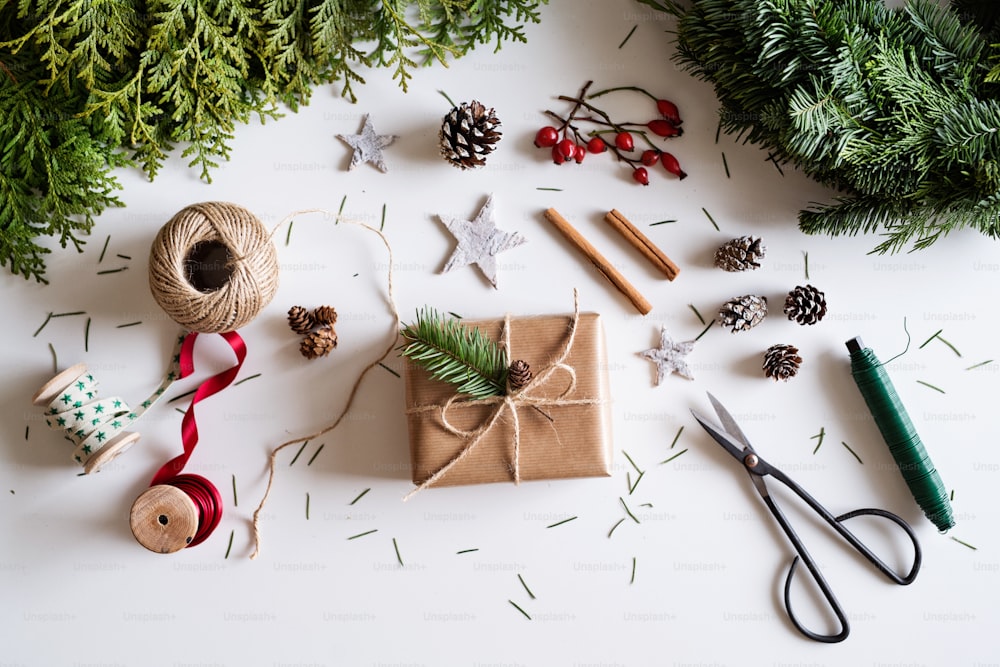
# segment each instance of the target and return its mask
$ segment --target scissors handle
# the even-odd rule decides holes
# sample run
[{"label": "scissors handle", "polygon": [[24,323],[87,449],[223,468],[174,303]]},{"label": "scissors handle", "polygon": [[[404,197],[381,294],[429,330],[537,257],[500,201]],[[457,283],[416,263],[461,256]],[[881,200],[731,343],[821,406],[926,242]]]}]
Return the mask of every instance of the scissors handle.
[{"label": "scissors handle", "polygon": [[[855,549],[877,568],[879,572],[898,585],[908,585],[917,577],[922,561],[922,553],[916,536],[913,530],[901,517],[888,511],[876,508],[858,509],[835,517],[807,492],[781,471],[772,466],[769,471],[770,475],[785,485],[803,500],[815,511],[842,537]],[[903,530],[913,545],[914,557],[910,570],[906,575],[902,575],[881,559],[855,535],[843,525],[844,521],[863,515],[877,516],[890,520]]]},{"label": "scissors handle", "polygon": [[[785,607],[789,618],[798,631],[808,638],[818,642],[831,643],[841,642],[849,635],[850,627],[843,609],[803,543],[791,526],[784,514],[768,493],[762,498],[786,535],[798,555],[794,559],[787,575],[784,590]],[[826,635],[814,632],[803,625],[794,614],[790,599],[791,582],[799,559],[806,565],[810,574],[830,606],[840,625],[840,630],[834,634]]]}]

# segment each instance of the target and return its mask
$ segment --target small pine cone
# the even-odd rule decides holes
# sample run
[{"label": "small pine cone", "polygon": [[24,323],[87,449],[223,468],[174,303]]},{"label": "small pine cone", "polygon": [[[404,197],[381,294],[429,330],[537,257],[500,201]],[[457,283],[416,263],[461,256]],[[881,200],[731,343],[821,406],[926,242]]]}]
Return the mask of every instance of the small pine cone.
[{"label": "small pine cone", "polygon": [[337,322],[337,312],[333,307],[324,305],[316,308],[312,311],[312,317],[317,325],[331,325]]},{"label": "small pine cone", "polygon": [[439,134],[441,154],[453,165],[464,170],[484,166],[486,158],[495,148],[502,135],[497,129],[502,125],[491,107],[488,111],[483,104],[475,100],[453,108],[444,118]]},{"label": "small pine cone", "polygon": [[751,236],[742,236],[731,240],[718,248],[715,254],[714,262],[717,267],[729,272],[738,272],[757,269],[761,266],[759,260],[765,256],[766,248],[762,243],[761,237],[755,238]]},{"label": "small pine cone", "polygon": [[308,359],[313,359],[323,356],[327,356],[337,345],[338,339],[337,335],[332,326],[325,325],[307,334],[300,344],[300,353]]},{"label": "small pine cone", "polygon": [[745,295],[728,300],[720,309],[719,316],[721,326],[730,328],[731,332],[746,331],[758,325],[767,316],[767,302],[766,297],[753,295]]},{"label": "small pine cone", "polygon": [[511,390],[516,391],[521,389],[527,385],[531,380],[533,376],[529,364],[522,360],[516,360],[509,366],[508,377],[508,383]]},{"label": "small pine cone", "polygon": [[827,311],[827,306],[824,293],[811,285],[796,286],[786,297],[784,311],[789,320],[795,321],[801,325],[812,325],[820,321],[825,315]]},{"label": "small pine cone", "polygon": [[315,324],[312,314],[306,309],[300,306],[292,306],[288,312],[288,319],[289,325],[293,332],[300,334],[307,334],[314,328]]},{"label": "small pine cone", "polygon": [[766,377],[772,378],[776,381],[780,380],[786,381],[797,374],[802,359],[798,354],[798,349],[791,345],[779,344],[770,347],[765,352],[762,368]]}]

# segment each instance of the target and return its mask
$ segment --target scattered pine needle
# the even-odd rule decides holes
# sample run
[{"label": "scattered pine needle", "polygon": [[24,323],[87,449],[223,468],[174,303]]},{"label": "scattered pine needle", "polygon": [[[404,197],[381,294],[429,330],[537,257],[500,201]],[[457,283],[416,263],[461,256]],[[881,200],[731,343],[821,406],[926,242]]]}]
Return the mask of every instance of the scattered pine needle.
[{"label": "scattered pine needle", "polygon": [[232,529],[230,535],[227,548],[224,559],[228,559],[230,554],[234,539],[235,529]]},{"label": "scattered pine needle", "polygon": [[629,495],[632,495],[635,489],[638,485],[644,475],[644,471],[640,471],[638,477],[635,479],[634,483],[630,483],[629,488]]},{"label": "scattered pine needle", "polygon": [[635,24],[623,40],[618,46],[618,49],[621,49],[629,40],[639,25]]},{"label": "scattered pine needle", "polygon": [[445,91],[441,90],[436,91],[449,102],[449,104],[453,107],[457,106],[448,95]]},{"label": "scattered pine needle", "polygon": [[383,203],[381,217],[381,221],[379,229],[381,231],[385,230],[384,229],[385,222],[386,216],[386,205],[387,204]]},{"label": "scattered pine needle", "polygon": [[630,585],[634,584],[636,571],[636,565],[637,559],[633,555],[632,560],[632,568],[630,581],[629,583]]},{"label": "scattered pine needle", "polygon": [[234,387],[244,383],[251,380],[255,379],[261,376],[261,373],[256,373],[256,374],[249,376],[238,381],[233,384]]},{"label": "scattered pine needle", "polygon": [[46,318],[43,322],[34,333],[32,337],[36,337],[41,332],[51,319],[53,317],[53,313],[50,311]]},{"label": "scattered pine needle", "polygon": [[477,548],[470,548],[468,549],[464,549],[456,552],[456,555],[458,555],[475,552],[479,551],[479,549]]},{"label": "scattered pine needle", "polygon": [[235,474],[232,474],[232,487],[234,503],[234,507],[238,506],[237,486],[236,483]]},{"label": "scattered pine needle", "polygon": [[628,516],[636,523],[640,523],[640,520],[633,514],[623,498],[619,496],[619,499]]},{"label": "scattered pine needle", "polygon": [[531,599],[536,599],[536,597],[533,593],[528,586],[520,573],[517,574],[518,578],[520,582]]},{"label": "scattered pine needle", "polygon": [[338,210],[337,218],[337,222],[339,223],[339,219],[343,212],[346,203],[347,197],[346,193],[343,197]]},{"label": "scattered pine needle", "polygon": [[369,487],[360,492],[360,493],[348,504],[352,506],[358,502],[361,498],[371,491],[371,488]]},{"label": "scattered pine needle", "polygon": [[918,349],[923,349],[927,345],[933,340],[939,336],[939,334],[943,332],[943,329],[940,329],[932,335],[919,346]]},{"label": "scattered pine needle", "polygon": [[950,539],[972,550],[977,551],[977,547],[974,546],[952,535]]},{"label": "scattered pine needle", "polygon": [[89,352],[89,335],[91,323],[91,319],[92,318],[88,317],[85,325],[84,332],[84,336],[85,352]]},{"label": "scattered pine needle", "polygon": [[809,255],[808,251],[803,251],[804,259],[804,268],[805,280],[810,280],[809,269]]},{"label": "scattered pine needle", "polygon": [[103,260],[109,244],[110,239],[110,235],[108,235],[104,243],[101,253],[100,252],[98,263],[100,264]]},{"label": "scattered pine needle", "polygon": [[309,492],[306,491],[305,516],[308,521],[310,517],[310,496]]},{"label": "scattered pine needle", "polygon": [[825,427],[821,427],[820,432],[815,435],[810,437],[810,439],[818,439],[817,445],[814,447],[813,454],[815,455],[822,444],[825,436]]},{"label": "scattered pine needle", "polygon": [[527,612],[514,602],[511,600],[507,600],[510,604],[529,620],[531,620],[531,616]]},{"label": "scattered pine needle", "polygon": [[571,517],[567,518],[546,526],[547,529],[559,526],[565,524],[578,518],[576,515]]},{"label": "scattered pine needle", "polygon": [[684,429],[683,424],[679,429],[671,443],[669,449],[673,449],[678,441]]},{"label": "scattered pine needle", "polygon": [[989,360],[983,361],[968,367],[964,370],[972,370],[989,364],[993,362],[993,361],[994,360],[990,359]]},{"label": "scattered pine needle", "polygon": [[625,520],[625,518],[623,518],[618,520],[612,527],[609,531],[607,535],[608,538],[612,538],[611,537],[614,532]]},{"label": "scattered pine needle", "polygon": [[73,312],[56,313],[51,316],[52,318],[61,317],[74,316],[78,315],[82,315],[86,314],[85,311],[71,311]]},{"label": "scattered pine needle", "polygon": [[325,446],[325,443],[322,443],[316,451],[308,461],[307,466],[311,466],[312,462],[316,459]]},{"label": "scattered pine needle", "polygon": [[694,340],[696,341],[701,339],[709,330],[715,323],[716,319],[712,319],[705,327],[702,331]]},{"label": "scattered pine needle", "polygon": [[547,187],[536,187],[536,190],[541,191],[550,191],[561,192],[562,190],[561,188]]},{"label": "scattered pine needle", "polygon": [[390,373],[398,378],[402,377],[399,373],[388,366],[381,362],[379,362],[378,365]]},{"label": "scattered pine needle", "polygon": [[393,536],[392,541],[397,559],[398,562],[401,567],[405,566],[402,558],[400,552],[397,541]]},{"label": "scattered pine needle", "polygon": [[702,206],[702,210],[712,224],[716,231],[721,231],[718,225],[714,219],[708,211]]},{"label": "scattered pine needle", "polygon": [[290,220],[289,224],[287,229],[285,242],[286,248],[290,243],[290,239],[294,223],[294,220]]},{"label": "scattered pine needle", "polygon": [[98,271],[96,275],[104,275],[117,273],[122,272],[127,270],[128,268],[127,266],[123,266],[115,269],[110,269]]},{"label": "scattered pine needle", "polygon": [[688,306],[694,313],[702,325],[706,325],[706,322],[701,314],[696,307],[692,304],[688,304]]},{"label": "scattered pine needle", "polygon": [[675,223],[678,221],[675,219],[666,219],[664,220],[651,223],[650,222],[650,226],[655,226],[665,224],[670,224]]},{"label": "scattered pine needle", "polygon": [[378,532],[378,529],[373,529],[368,531],[367,531],[348,537],[347,540],[352,540]]},{"label": "scattered pine needle", "polygon": [[308,444],[309,440],[305,440],[298,451],[289,464],[290,467],[295,463],[303,451]]},{"label": "scattered pine needle", "polygon": [[859,463],[863,465],[863,462],[859,455],[845,442],[841,440],[841,444],[856,458]]},{"label": "scattered pine needle", "polygon": [[627,452],[623,448],[622,452],[625,457],[633,467],[638,474],[644,472],[640,469]]},{"label": "scattered pine needle", "polygon": [[58,358],[54,347],[51,341],[48,345],[51,354],[53,367],[53,374],[56,374],[58,371]]},{"label": "scattered pine needle", "polygon": [[687,452],[689,450],[686,448],[673,455],[661,462],[661,465],[668,463],[672,461]]},{"label": "scattered pine needle", "polygon": [[731,178],[730,172],[725,152],[721,152],[722,159],[725,171],[726,177]]},{"label": "scattered pine needle", "polygon": [[942,394],[946,393],[944,390],[936,386],[921,380],[916,380],[916,382],[936,391]]},{"label": "scattered pine needle", "polygon": [[140,325],[142,324],[142,321],[133,321],[135,322],[123,323],[125,324],[116,325],[116,328],[120,329],[123,328],[127,328]]}]

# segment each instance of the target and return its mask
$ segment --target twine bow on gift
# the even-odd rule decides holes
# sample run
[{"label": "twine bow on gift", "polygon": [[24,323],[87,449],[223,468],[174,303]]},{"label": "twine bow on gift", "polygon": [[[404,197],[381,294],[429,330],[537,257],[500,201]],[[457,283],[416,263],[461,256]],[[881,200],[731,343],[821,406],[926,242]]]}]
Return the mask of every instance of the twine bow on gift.
[{"label": "twine bow on gift", "polygon": [[[417,406],[407,410],[407,414],[438,412],[443,426],[449,433],[467,441],[461,450],[447,463],[405,496],[403,500],[408,500],[420,491],[438,481],[470,454],[494,428],[505,414],[510,413],[513,430],[512,443],[513,457],[511,472],[514,484],[520,483],[520,407],[530,407],[538,410],[548,418],[542,408],[602,404],[604,399],[594,398],[568,398],[576,389],[576,370],[565,362],[573,347],[580,315],[578,294],[574,289],[574,310],[561,352],[524,386],[512,391],[508,383],[506,395],[477,398],[452,396],[443,404]],[[495,406],[488,418],[476,428],[469,430],[456,427],[448,420],[448,412],[453,406],[471,404]],[[561,371],[567,373],[570,381],[567,387],[555,397],[537,395],[533,392],[551,381],[554,375]],[[510,338],[511,320],[508,314],[504,320],[501,336],[501,345],[508,351],[508,358],[512,358]]]}]

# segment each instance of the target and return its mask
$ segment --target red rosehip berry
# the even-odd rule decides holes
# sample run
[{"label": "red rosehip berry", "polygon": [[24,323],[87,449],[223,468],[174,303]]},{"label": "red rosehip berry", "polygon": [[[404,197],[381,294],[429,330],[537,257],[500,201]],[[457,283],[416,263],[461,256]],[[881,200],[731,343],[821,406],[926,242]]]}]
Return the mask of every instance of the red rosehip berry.
[{"label": "red rosehip berry", "polygon": [[534,142],[535,147],[546,148],[554,146],[558,142],[559,138],[558,132],[555,127],[549,126],[545,126],[538,130]]},{"label": "red rosehip berry", "polygon": [[656,119],[647,123],[647,127],[655,134],[662,137],[672,137],[679,136],[683,133],[682,129],[663,119]]},{"label": "red rosehip berry", "polygon": [[563,164],[566,160],[565,156],[563,155],[558,146],[553,146],[551,149],[552,158],[553,162],[557,165]]},{"label": "red rosehip berry", "polygon": [[599,136],[594,136],[587,142],[587,150],[591,153],[598,154],[607,151],[607,143]]},{"label": "red rosehip berry", "polygon": [[633,171],[632,176],[634,180],[644,186],[648,186],[649,182],[649,175],[647,170],[643,167],[638,167]]},{"label": "red rosehip berry", "polygon": [[676,176],[681,180],[687,177],[687,175],[680,166],[676,158],[668,152],[663,152],[661,155],[661,160],[664,167],[667,171]]},{"label": "red rosehip berry", "polygon": [[682,122],[678,108],[673,102],[665,99],[659,99],[656,103],[657,108],[662,117],[674,125],[680,125]]},{"label": "red rosehip berry", "polygon": [[634,150],[634,140],[631,134],[627,132],[619,132],[615,137],[615,144],[617,148],[623,151],[630,151]]},{"label": "red rosehip berry", "polygon": [[645,166],[654,166],[658,161],[660,157],[660,153],[658,150],[648,149],[641,154],[640,161]]},{"label": "red rosehip berry", "polygon": [[565,138],[555,145],[558,150],[566,160],[572,159],[575,155],[576,151],[576,144],[571,139]]},{"label": "red rosehip berry", "polygon": [[575,149],[574,159],[577,164],[581,164],[585,157],[587,152],[585,147],[581,145],[577,145]]}]

